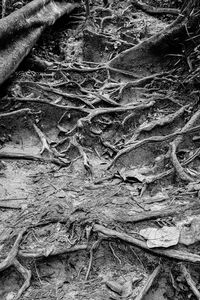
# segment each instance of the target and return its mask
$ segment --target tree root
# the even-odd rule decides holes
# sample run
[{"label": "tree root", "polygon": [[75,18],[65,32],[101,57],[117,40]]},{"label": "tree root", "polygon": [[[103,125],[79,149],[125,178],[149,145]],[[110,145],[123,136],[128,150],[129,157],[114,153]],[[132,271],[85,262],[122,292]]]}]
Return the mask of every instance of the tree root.
[{"label": "tree root", "polygon": [[152,15],[158,15],[167,14],[176,15],[176,16],[180,14],[180,10],[179,9],[169,8],[156,8],[148,5],[139,1],[135,0],[131,0],[131,4],[137,8],[140,9],[146,13]]},{"label": "tree root", "polygon": [[14,97],[16,98],[8,98],[8,100],[13,100],[19,102],[35,103],[39,103],[44,105],[48,105],[53,107],[59,109],[63,110],[68,111],[72,110],[85,113],[88,114],[88,110],[84,108],[80,107],[72,106],[68,106],[60,105],[46,101],[41,99],[33,98],[29,98],[23,97],[25,98],[18,97]]},{"label": "tree root", "polygon": [[162,266],[158,265],[151,275],[149,277],[146,283],[145,284],[142,288],[138,295],[136,296],[135,300],[142,300],[145,296],[151,287],[155,279],[158,275],[161,269],[161,267]]},{"label": "tree root", "polygon": [[177,250],[169,249],[152,249],[148,248],[146,242],[136,239],[131,236],[124,233],[121,233],[117,231],[109,229],[103,226],[95,224],[93,228],[94,233],[95,232],[99,232],[105,235],[110,238],[116,238],[126,242],[135,246],[141,248],[150,252],[153,254],[164,256],[182,261],[186,261],[196,263],[200,263],[200,256],[189,252],[185,252]]},{"label": "tree root", "polygon": [[18,253],[19,245],[26,230],[22,230],[18,235],[16,240],[10,252],[6,258],[0,264],[0,272],[8,268],[13,265],[22,276],[24,277],[25,281],[24,283],[18,292],[15,298],[14,298],[15,300],[19,299],[24,291],[29,287],[30,283],[31,275],[31,271],[28,270],[22,266],[16,258]]},{"label": "tree root", "polygon": [[23,235],[25,232],[25,230],[22,230],[18,235],[14,244],[10,252],[6,258],[0,263],[0,271],[2,271],[6,269],[12,265],[13,265],[13,264],[18,252],[19,245],[22,239]]},{"label": "tree root", "polygon": [[182,136],[186,134],[193,133],[199,130],[200,129],[200,125],[192,128],[186,129],[172,133],[168,135],[164,136],[154,136],[140,141],[136,142],[132,145],[125,148],[119,151],[118,153],[111,163],[109,164],[108,169],[110,169],[122,155],[126,154],[138,148],[150,143],[159,142],[163,142],[171,139],[178,136]]},{"label": "tree root", "polygon": [[190,273],[188,271],[184,265],[182,264],[181,263],[180,268],[181,272],[183,275],[188,285],[198,300],[200,300],[200,293],[198,289],[197,288],[195,283],[191,277]]},{"label": "tree root", "polygon": [[188,210],[190,208],[186,207],[184,208],[176,207],[174,208],[168,208],[161,210],[153,211],[149,211],[135,214],[131,216],[129,215],[124,216],[122,213],[119,216],[117,215],[114,216],[114,220],[119,222],[122,223],[128,223],[126,222],[134,223],[151,220],[159,218],[162,218],[178,214],[181,212],[181,214],[184,210]]},{"label": "tree root", "polygon": [[188,105],[181,107],[179,110],[174,113],[168,115],[163,117],[162,118],[151,122],[146,125],[142,125],[135,131],[134,136],[131,140],[126,143],[126,145],[130,143],[130,142],[134,142],[134,140],[136,140],[142,132],[149,132],[155,128],[155,127],[160,126],[164,126],[173,122],[182,115],[189,106],[190,105]]},{"label": "tree root", "polygon": [[24,277],[25,281],[24,283],[18,292],[14,299],[15,300],[16,300],[20,299],[22,295],[25,291],[30,285],[31,275],[32,277],[31,271],[25,268],[21,265],[17,259],[15,259],[13,263],[14,266],[20,274]]},{"label": "tree root", "polygon": [[40,152],[40,154],[43,154],[45,150],[51,155],[53,154],[53,151],[51,150],[46,138],[43,132],[38,128],[36,124],[33,124],[33,126],[42,144],[42,148]]},{"label": "tree root", "polygon": [[[171,159],[174,167],[177,173],[180,177],[182,180],[191,182],[195,180],[190,176],[186,174],[183,167],[178,160],[176,153],[176,150],[183,139],[183,136],[178,136],[171,144]],[[200,110],[198,110],[191,118],[182,129],[182,130],[180,131],[185,132],[190,129],[191,129],[198,120],[200,116]]]},{"label": "tree root", "polygon": [[23,153],[17,152],[5,152],[1,151],[0,154],[0,159],[14,159],[36,161],[46,162],[50,162],[62,167],[65,167],[69,165],[71,163],[65,159],[65,161],[59,160],[61,159],[51,158],[44,158],[40,156]]},{"label": "tree root", "polygon": [[0,119],[7,118],[20,115],[25,115],[31,113],[31,110],[27,108],[23,108],[25,109],[21,109],[19,110],[13,111],[6,113],[1,113],[0,115]]},{"label": "tree root", "polygon": [[[135,73],[131,72],[121,69],[113,67],[107,63],[99,66],[97,67],[92,68],[88,68],[84,67],[80,68],[68,66],[64,64],[56,62],[54,63],[58,65],[59,70],[62,69],[62,71],[70,72],[85,73],[89,73],[98,71],[102,70],[106,70],[111,71],[116,73],[121,74],[125,76],[130,77],[135,79],[139,79],[141,77]],[[52,67],[48,69],[51,71],[55,71],[57,69],[53,67],[52,69]]]},{"label": "tree root", "polygon": [[62,96],[64,98],[66,98],[80,101],[81,102],[91,108],[94,108],[94,106],[88,101],[87,100],[85,97],[81,97],[80,95],[65,93],[60,91],[53,88],[42,87],[38,82],[38,84],[39,86],[46,91],[48,91],[55,94]]},{"label": "tree root", "polygon": [[54,156],[58,158],[60,158],[64,156],[55,149],[52,150],[50,147],[48,141],[47,143],[47,139],[43,132],[38,128],[36,124],[33,123],[33,126],[38,136],[39,137],[42,144],[42,150],[41,148],[40,154],[43,154],[45,150],[46,152],[47,150],[47,154],[48,152],[50,156]]},{"label": "tree root", "polygon": [[92,110],[91,111],[87,116],[79,119],[77,123],[78,127],[81,128],[82,128],[84,123],[88,123],[91,124],[91,122],[95,117],[100,116],[104,114],[115,113],[121,113],[126,112],[130,110],[142,110],[151,107],[155,104],[155,101],[150,101],[150,102],[146,104],[136,105],[125,106],[112,108],[99,108]]},{"label": "tree root", "polygon": [[79,5],[70,3],[62,2],[51,0],[52,1],[47,0],[43,1],[35,0],[29,3],[21,8],[15,11],[5,18],[0,19],[0,36],[1,44],[4,44],[4,46],[1,50],[0,61],[0,84],[2,84],[17,68],[22,61],[27,55],[35,44],[44,29],[48,25],[52,25],[57,19],[65,14],[69,14]]},{"label": "tree root", "polygon": [[83,148],[78,142],[75,136],[73,139],[73,142],[70,143],[72,144],[76,147],[77,147],[78,150],[83,159],[83,163],[86,170],[91,176],[93,173],[92,168],[91,164],[90,164],[86,154]]}]

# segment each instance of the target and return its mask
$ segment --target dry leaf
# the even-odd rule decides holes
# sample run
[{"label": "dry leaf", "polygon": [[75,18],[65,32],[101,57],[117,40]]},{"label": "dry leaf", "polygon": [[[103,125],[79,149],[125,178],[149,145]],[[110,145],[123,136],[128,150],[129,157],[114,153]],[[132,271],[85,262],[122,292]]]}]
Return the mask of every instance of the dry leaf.
[{"label": "dry leaf", "polygon": [[105,283],[108,288],[116,293],[121,295],[122,291],[122,285],[118,283],[115,281],[106,281]]},{"label": "dry leaf", "polygon": [[180,229],[176,227],[172,227],[164,226],[164,227],[157,229],[159,228],[154,228],[150,227],[146,229],[142,229],[140,232],[140,236],[141,234],[147,241],[147,246],[150,248],[162,247],[166,248],[177,244],[179,240],[180,233]]},{"label": "dry leaf", "polygon": [[128,170],[122,169],[119,173],[123,180],[126,181],[134,182],[138,182],[138,181],[142,183],[143,182],[145,181],[146,176],[142,175],[137,169],[133,170]]},{"label": "dry leaf", "polygon": [[121,295],[124,299],[125,298],[129,297],[132,293],[133,292],[132,285],[132,280],[130,280],[126,282],[125,283],[122,288],[122,292]]}]

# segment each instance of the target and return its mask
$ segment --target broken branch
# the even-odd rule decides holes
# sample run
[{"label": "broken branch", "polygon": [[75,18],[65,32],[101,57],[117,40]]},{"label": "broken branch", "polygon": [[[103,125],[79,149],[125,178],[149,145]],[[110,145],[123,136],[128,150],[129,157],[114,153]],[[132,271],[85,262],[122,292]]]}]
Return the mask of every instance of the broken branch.
[{"label": "broken branch", "polygon": [[158,265],[151,275],[149,277],[147,281],[139,293],[136,297],[135,300],[142,300],[147,293],[151,287],[155,279],[158,275],[161,269],[161,267],[162,266]]}]

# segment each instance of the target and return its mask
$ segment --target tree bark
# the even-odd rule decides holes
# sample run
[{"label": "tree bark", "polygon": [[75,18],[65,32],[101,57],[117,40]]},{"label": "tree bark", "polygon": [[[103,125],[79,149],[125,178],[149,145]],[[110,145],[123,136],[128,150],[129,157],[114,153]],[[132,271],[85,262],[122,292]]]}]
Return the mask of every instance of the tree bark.
[{"label": "tree bark", "polygon": [[56,20],[65,14],[70,14],[77,6],[78,4],[68,3],[64,0],[63,1],[51,0],[34,0],[20,9],[12,13],[8,16],[0,20],[0,85],[15,71],[21,62],[24,58],[29,53],[31,49],[37,41],[45,27],[54,24]]}]

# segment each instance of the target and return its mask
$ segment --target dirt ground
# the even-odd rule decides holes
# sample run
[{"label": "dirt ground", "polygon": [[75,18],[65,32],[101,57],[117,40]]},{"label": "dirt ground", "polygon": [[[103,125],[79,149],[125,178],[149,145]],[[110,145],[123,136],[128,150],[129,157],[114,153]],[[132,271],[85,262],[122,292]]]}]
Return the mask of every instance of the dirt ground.
[{"label": "dirt ground", "polygon": [[[26,280],[31,275],[29,287],[25,289],[19,299],[71,299],[142,299],[146,300],[183,299],[197,299],[180,270],[181,260],[144,249],[113,235],[105,234],[100,226],[143,241],[139,230],[151,227],[175,226],[200,215],[199,196],[199,179],[200,163],[198,155],[190,163],[184,163],[200,148],[198,131],[184,136],[177,151],[178,160],[184,165],[188,177],[196,177],[193,183],[185,181],[174,170],[170,155],[170,146],[177,137],[176,133],[182,129],[198,109],[199,99],[198,84],[189,82],[194,71],[189,69],[188,60],[177,52],[152,56],[146,54],[136,57],[131,65],[123,67],[123,60],[107,66],[107,62],[115,58],[118,54],[135,46],[166,28],[177,16],[163,14],[152,16],[135,7],[126,1],[111,1],[107,8],[101,1],[91,1],[90,14],[86,20],[84,8],[78,9],[68,17],[64,16],[52,28],[47,28],[35,47],[19,68],[0,89],[0,112],[21,111],[18,113],[0,118],[0,240],[1,262],[7,257],[20,233],[24,232],[18,248],[18,262],[26,269],[24,278],[13,265],[0,272],[0,300],[13,300]],[[200,269],[198,263],[187,262],[185,264],[197,287],[200,288]],[[200,254],[199,241],[189,246],[178,244],[171,249],[196,255]],[[145,1],[156,7],[181,8],[182,1]],[[158,265],[161,270],[144,297],[137,297]],[[115,292],[110,282],[126,287],[124,296]],[[45,69],[40,61],[52,63]],[[171,139],[155,140],[171,134]],[[199,56],[195,61],[195,69],[199,66]],[[144,78],[149,79],[143,84],[140,80]]]}]

